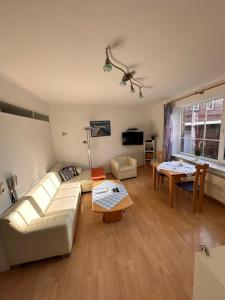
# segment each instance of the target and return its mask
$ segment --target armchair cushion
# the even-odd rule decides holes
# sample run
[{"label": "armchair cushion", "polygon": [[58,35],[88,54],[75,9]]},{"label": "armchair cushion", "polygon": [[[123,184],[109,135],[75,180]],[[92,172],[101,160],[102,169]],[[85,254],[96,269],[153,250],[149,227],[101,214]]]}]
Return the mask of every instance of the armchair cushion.
[{"label": "armchair cushion", "polygon": [[122,165],[119,167],[119,171],[121,172],[125,172],[129,170],[132,170],[133,168],[133,166],[131,165]]}]

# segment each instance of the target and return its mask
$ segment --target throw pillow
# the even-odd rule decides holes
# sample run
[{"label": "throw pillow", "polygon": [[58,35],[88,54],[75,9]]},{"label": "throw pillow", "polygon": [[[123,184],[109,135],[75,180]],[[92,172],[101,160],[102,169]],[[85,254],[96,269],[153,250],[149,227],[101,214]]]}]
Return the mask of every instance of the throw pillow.
[{"label": "throw pillow", "polygon": [[70,171],[70,172],[73,176],[74,177],[79,175],[78,171],[77,170],[75,165],[71,165],[71,166],[64,167],[63,170],[66,169]]},{"label": "throw pillow", "polygon": [[64,168],[63,169],[59,171],[59,173],[63,181],[67,181],[73,178],[74,177],[68,169]]}]

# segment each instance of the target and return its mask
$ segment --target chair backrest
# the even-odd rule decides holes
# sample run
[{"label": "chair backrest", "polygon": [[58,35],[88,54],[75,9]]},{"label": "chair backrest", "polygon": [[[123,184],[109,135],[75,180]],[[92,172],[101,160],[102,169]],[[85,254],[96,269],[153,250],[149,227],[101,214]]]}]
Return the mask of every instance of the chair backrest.
[{"label": "chair backrest", "polygon": [[122,156],[118,156],[114,158],[118,163],[119,161],[119,164],[128,164],[128,156],[124,156],[126,155]]},{"label": "chair backrest", "polygon": [[156,151],[156,160],[159,162],[164,162],[165,160],[165,151]]},{"label": "chair backrest", "polygon": [[197,165],[196,166],[196,170],[194,183],[193,192],[195,195],[197,192],[199,187],[199,193],[202,194],[204,193],[205,180],[207,169],[208,171],[209,165],[207,164],[199,164]]}]

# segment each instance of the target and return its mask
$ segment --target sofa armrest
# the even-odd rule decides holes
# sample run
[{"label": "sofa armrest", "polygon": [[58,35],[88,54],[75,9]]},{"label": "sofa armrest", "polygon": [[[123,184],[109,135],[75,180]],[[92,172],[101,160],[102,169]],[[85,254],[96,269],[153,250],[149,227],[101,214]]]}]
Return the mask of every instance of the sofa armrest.
[{"label": "sofa armrest", "polygon": [[119,170],[120,167],[119,162],[114,159],[111,159],[111,168],[115,170]]},{"label": "sofa armrest", "polygon": [[48,216],[33,220],[28,226],[26,232],[19,232],[8,226],[7,237],[4,242],[4,244],[6,251],[9,265],[13,265],[20,264],[25,262],[39,260],[44,258],[67,254],[71,252],[73,242],[74,230],[74,220],[72,214],[61,214]]},{"label": "sofa armrest", "polygon": [[137,167],[137,160],[133,158],[129,157],[128,158],[128,163],[134,167]]}]

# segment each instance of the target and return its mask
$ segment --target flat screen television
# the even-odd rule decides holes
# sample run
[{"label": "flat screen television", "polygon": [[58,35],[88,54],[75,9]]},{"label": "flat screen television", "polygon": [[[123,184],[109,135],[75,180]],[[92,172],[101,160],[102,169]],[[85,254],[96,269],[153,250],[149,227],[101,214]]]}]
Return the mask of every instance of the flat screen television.
[{"label": "flat screen television", "polygon": [[125,145],[143,145],[143,132],[141,131],[128,131],[126,132],[122,132],[122,144]]}]

